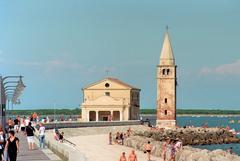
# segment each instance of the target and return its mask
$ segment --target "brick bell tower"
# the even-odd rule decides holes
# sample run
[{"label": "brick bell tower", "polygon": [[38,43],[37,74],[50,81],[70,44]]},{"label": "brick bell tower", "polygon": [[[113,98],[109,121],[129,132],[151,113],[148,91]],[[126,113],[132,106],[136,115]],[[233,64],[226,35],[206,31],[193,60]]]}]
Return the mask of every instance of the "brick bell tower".
[{"label": "brick bell tower", "polygon": [[165,35],[161,52],[159,65],[157,67],[157,115],[156,126],[158,127],[171,128],[176,126],[176,73],[176,68],[175,61],[169,36],[168,29],[165,34]]}]

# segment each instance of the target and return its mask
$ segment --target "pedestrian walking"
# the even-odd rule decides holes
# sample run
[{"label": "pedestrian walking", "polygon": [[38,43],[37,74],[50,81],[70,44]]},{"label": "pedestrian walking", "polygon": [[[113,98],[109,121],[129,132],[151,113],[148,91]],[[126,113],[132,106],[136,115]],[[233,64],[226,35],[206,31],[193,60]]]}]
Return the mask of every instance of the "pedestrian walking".
[{"label": "pedestrian walking", "polygon": [[120,140],[122,141],[120,141],[123,146],[124,144],[124,134],[122,132],[120,135]]},{"label": "pedestrian walking", "polygon": [[18,118],[15,118],[14,121],[14,128],[15,132],[19,133],[18,132],[19,128],[19,123],[20,123]]},{"label": "pedestrian walking", "polygon": [[112,132],[110,132],[109,135],[109,145],[112,145]]},{"label": "pedestrian walking", "polygon": [[20,119],[20,128],[23,133],[25,130],[25,121],[26,117],[24,115],[24,117]]},{"label": "pedestrian walking", "polygon": [[167,156],[170,142],[170,138],[168,136],[165,140],[165,141],[162,146],[162,157],[164,161],[167,161]]},{"label": "pedestrian walking", "polygon": [[5,158],[3,156],[4,152],[4,149],[6,141],[6,137],[2,127],[0,125],[0,161],[1,161]]},{"label": "pedestrian walking", "polygon": [[5,148],[5,152],[7,149],[7,154],[6,152],[7,156],[5,156],[11,160],[9,161],[16,161],[17,159],[17,154],[19,151],[19,140],[16,136],[15,138],[15,132],[12,130],[10,130],[9,133],[9,139],[8,137],[7,142]]},{"label": "pedestrian walking", "polygon": [[40,126],[39,131],[39,147],[41,148],[45,148],[45,128],[41,122],[39,125]]},{"label": "pedestrian walking", "polygon": [[27,139],[29,150],[34,150],[34,135],[35,129],[31,126],[31,122],[30,121],[27,127],[26,125],[26,129],[25,132],[27,136]]},{"label": "pedestrian walking", "polygon": [[14,127],[14,123],[10,117],[8,120],[8,126],[9,130],[8,128],[9,131],[13,129]]}]

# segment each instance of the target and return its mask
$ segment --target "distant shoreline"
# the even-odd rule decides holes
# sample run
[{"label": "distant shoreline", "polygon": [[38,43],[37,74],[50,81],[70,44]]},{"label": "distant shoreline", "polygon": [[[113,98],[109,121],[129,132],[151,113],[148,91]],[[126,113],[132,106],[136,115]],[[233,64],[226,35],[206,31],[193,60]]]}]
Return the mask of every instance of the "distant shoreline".
[{"label": "distant shoreline", "polygon": [[[81,109],[77,108],[73,109],[58,109],[56,108],[55,110],[50,108],[48,109],[44,109],[38,108],[40,109],[33,109],[17,110],[13,110],[7,111],[8,114],[13,115],[30,115],[35,112],[38,114],[43,115],[81,115]],[[177,116],[219,116],[240,116],[240,110],[217,110],[195,109],[177,109]],[[140,109],[139,113],[141,114],[139,115],[156,115],[156,109]]]},{"label": "distant shoreline", "polygon": [[[215,117],[236,117],[240,116],[240,114],[177,114],[178,117],[200,117],[198,116],[203,117],[212,117],[210,116]],[[145,116],[143,117],[150,116],[156,116],[156,114],[140,114],[140,116]]]}]

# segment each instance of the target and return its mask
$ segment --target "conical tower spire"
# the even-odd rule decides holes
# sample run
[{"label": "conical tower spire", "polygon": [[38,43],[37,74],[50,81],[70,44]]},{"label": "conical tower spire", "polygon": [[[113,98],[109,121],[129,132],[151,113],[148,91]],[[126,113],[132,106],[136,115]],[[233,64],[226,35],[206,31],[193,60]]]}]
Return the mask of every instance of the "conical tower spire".
[{"label": "conical tower spire", "polygon": [[162,50],[161,49],[160,64],[158,65],[175,65],[175,61],[172,48],[170,38],[168,31],[168,27],[167,27],[163,43]]}]

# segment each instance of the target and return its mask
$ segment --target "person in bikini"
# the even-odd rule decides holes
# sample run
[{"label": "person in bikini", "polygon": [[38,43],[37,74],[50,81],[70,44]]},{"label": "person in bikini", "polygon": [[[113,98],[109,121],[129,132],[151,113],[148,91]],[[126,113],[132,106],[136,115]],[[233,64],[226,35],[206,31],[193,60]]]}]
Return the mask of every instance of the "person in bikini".
[{"label": "person in bikini", "polygon": [[137,161],[137,155],[136,155],[134,150],[132,150],[132,151],[128,158],[128,161]]},{"label": "person in bikini", "polygon": [[119,161],[127,161],[125,154],[125,152],[123,152],[121,156]]},{"label": "person in bikini", "polygon": [[145,146],[145,151],[147,154],[148,161],[152,160],[149,158],[151,157],[152,145],[151,146],[150,141],[148,141],[148,142]]}]

